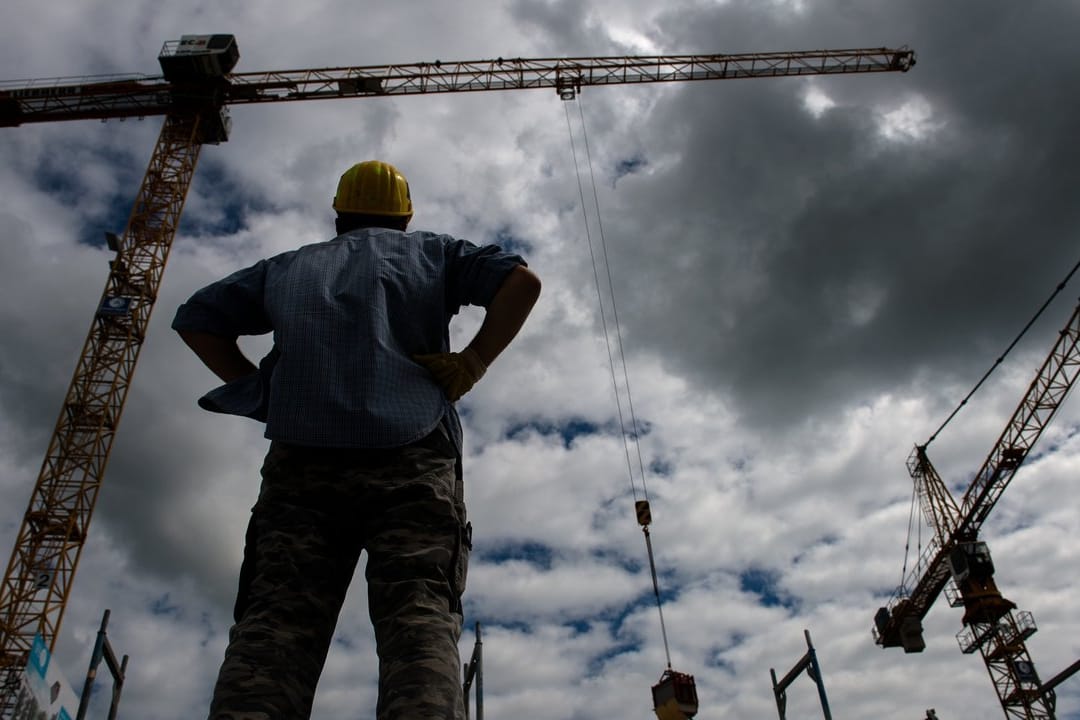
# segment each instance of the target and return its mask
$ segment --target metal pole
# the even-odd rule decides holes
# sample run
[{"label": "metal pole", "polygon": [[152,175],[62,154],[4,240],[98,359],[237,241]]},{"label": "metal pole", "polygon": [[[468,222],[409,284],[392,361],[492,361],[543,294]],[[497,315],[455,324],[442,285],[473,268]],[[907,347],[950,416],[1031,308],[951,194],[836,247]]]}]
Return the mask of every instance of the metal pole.
[{"label": "metal pole", "polygon": [[808,647],[808,656],[810,665],[808,671],[818,688],[819,697],[821,704],[825,720],[832,720],[825,689],[815,651],[812,644],[809,631],[804,629],[805,636]]},{"label": "metal pole", "polygon": [[123,687],[123,682],[129,657],[128,655],[124,655],[120,666],[119,679],[114,678],[114,682],[108,720],[116,720],[120,698]]},{"label": "metal pole", "polygon": [[477,720],[483,720],[483,670],[482,645],[480,624],[478,621],[475,626],[476,634],[476,642],[474,652],[476,660],[476,672]]},{"label": "metal pole", "polygon": [[98,666],[102,659],[106,628],[110,614],[110,610],[106,609],[98,632],[84,683],[76,716],[76,720],[85,720],[86,715]]},{"label": "metal pole", "polygon": [[469,692],[474,680],[476,681],[477,704],[477,720],[483,720],[482,644],[480,624],[478,621],[475,626],[476,638],[472,655],[468,664],[464,666],[463,698],[464,702],[465,718],[469,720]]},{"label": "metal pole", "polygon": [[786,689],[778,687],[778,685],[775,670],[770,667],[770,672],[772,680],[774,695],[777,703],[779,718],[779,720],[786,720]]},{"label": "metal pole", "polygon": [[107,609],[104,612],[102,622],[98,633],[82,691],[76,717],[76,720],[85,720],[98,668],[103,658],[113,678],[113,687],[108,720],[115,720],[121,693],[128,660],[127,654],[123,657],[122,662],[118,663],[107,637],[106,631],[111,611]]},{"label": "metal pole", "polygon": [[819,697],[825,720],[832,720],[819,665],[816,658],[816,653],[813,647],[808,630],[803,630],[809,650],[778,683],[775,670],[770,668],[774,695],[777,703],[779,720],[786,720],[786,689],[804,670],[817,686]]},{"label": "metal pole", "polygon": [[1056,675],[1041,686],[1040,691],[1044,698],[1049,709],[1053,712],[1056,710],[1056,693],[1054,689],[1056,686],[1076,673],[1080,670],[1080,660],[1078,660],[1061,672]]}]

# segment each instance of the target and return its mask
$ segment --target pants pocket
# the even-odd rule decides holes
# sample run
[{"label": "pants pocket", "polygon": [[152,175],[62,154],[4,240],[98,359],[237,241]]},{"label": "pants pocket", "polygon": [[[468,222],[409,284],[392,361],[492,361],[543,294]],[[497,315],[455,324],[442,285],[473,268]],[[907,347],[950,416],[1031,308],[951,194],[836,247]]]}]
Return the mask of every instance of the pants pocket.
[{"label": "pants pocket", "polygon": [[454,610],[459,613],[463,612],[461,600],[466,587],[469,560],[472,548],[472,527],[471,522],[467,522],[459,528],[458,540],[455,547],[455,555],[453,562],[452,588],[454,595]]}]

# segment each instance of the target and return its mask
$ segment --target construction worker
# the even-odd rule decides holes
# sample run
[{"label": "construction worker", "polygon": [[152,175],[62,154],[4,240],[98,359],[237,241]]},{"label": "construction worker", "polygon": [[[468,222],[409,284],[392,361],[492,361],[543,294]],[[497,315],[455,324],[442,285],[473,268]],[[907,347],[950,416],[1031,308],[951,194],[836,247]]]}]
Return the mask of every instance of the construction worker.
[{"label": "construction worker", "polygon": [[[315,690],[360,551],[366,551],[369,607],[379,656],[378,720],[442,720],[464,718],[458,645],[471,534],[463,500],[460,421],[454,406],[516,335],[539,296],[540,282],[518,255],[431,232],[405,232],[414,210],[405,176],[388,163],[368,160],[343,173],[334,199],[338,237],[266,259],[197,291],[177,312],[172,327],[224,384],[198,400],[201,408],[263,420],[271,444],[262,468],[262,484],[247,531],[233,626],[211,703],[210,720],[291,720],[309,717]],[[463,351],[450,353],[448,323],[468,303],[486,308],[481,328]],[[274,347],[256,368],[237,347],[238,335],[273,333]]]}]

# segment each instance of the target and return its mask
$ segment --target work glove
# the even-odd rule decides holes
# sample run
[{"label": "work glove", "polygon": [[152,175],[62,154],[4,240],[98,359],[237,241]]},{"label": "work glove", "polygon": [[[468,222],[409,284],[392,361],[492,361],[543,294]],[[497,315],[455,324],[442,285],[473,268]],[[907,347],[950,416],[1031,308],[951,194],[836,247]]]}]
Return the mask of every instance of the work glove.
[{"label": "work glove", "polygon": [[426,368],[433,376],[451,402],[455,402],[468,392],[484,374],[487,367],[473,349],[467,348],[459,353],[444,353],[417,355],[412,358]]}]

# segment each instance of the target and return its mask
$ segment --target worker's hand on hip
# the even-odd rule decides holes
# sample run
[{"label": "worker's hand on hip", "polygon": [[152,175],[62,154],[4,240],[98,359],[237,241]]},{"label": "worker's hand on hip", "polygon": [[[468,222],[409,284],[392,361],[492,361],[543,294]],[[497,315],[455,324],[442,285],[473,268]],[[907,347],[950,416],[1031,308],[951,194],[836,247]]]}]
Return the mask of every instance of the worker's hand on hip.
[{"label": "worker's hand on hip", "polygon": [[469,347],[459,353],[444,353],[417,355],[413,357],[415,361],[425,367],[433,376],[451,402],[455,402],[468,392],[484,374],[487,368],[475,351]]}]

